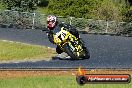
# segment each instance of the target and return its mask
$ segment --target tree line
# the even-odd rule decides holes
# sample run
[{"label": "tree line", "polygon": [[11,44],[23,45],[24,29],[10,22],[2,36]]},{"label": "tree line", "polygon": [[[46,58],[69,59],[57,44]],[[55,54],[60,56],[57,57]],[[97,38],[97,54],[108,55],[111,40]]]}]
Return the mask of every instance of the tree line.
[{"label": "tree line", "polygon": [[4,5],[6,9],[13,10],[23,11],[27,11],[31,12],[36,10],[38,6],[39,7],[43,7],[48,11],[44,14],[53,14],[61,16],[70,16],[80,18],[94,19],[101,20],[110,20],[121,21],[132,22],[132,1],[130,0],[0,0],[3,5]]}]

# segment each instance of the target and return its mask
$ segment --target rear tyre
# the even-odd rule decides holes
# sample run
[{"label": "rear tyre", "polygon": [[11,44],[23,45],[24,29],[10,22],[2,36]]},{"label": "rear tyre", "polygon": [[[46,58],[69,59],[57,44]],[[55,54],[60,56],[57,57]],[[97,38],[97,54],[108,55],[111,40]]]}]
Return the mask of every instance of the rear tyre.
[{"label": "rear tyre", "polygon": [[90,58],[90,54],[88,49],[85,47],[83,47],[84,53],[84,57],[83,55],[82,59],[89,59]]},{"label": "rear tyre", "polygon": [[88,49],[86,48],[84,43],[85,43],[80,37],[79,41],[80,45],[82,45],[83,52],[83,56],[80,57],[83,59],[89,59],[90,58],[90,54]]}]

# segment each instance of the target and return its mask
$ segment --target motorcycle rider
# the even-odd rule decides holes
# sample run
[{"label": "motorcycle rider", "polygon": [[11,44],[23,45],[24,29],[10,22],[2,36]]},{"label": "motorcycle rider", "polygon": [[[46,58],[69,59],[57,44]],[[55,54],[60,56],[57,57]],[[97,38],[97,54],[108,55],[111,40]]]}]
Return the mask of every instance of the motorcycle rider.
[{"label": "motorcycle rider", "polygon": [[[49,31],[48,34],[49,41],[54,44],[53,34],[57,32],[55,31],[60,31],[63,26],[64,28],[64,29],[68,31],[72,34],[78,38],[79,38],[79,32],[76,30],[77,29],[69,24],[64,23],[60,23],[57,21],[57,17],[53,15],[48,15],[47,18],[47,27]],[[64,54],[63,52],[58,45],[56,48],[56,51],[59,55],[55,57],[64,58],[68,56],[65,52]],[[64,55],[61,55],[62,54]]]}]

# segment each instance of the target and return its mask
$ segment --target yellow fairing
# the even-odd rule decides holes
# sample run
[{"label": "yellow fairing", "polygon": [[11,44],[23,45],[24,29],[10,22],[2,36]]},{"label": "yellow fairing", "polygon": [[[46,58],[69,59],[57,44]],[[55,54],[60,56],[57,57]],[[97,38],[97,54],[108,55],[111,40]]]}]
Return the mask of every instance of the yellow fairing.
[{"label": "yellow fairing", "polygon": [[65,43],[70,43],[68,44],[72,46],[70,47],[74,49],[72,50],[76,50],[73,52],[75,52],[77,56],[81,56],[80,55],[83,50],[81,45],[77,44],[74,44],[74,45],[70,42],[76,43],[74,42],[78,42],[78,39],[73,35],[69,32],[63,29],[65,28],[63,27],[62,26],[61,31],[57,32],[54,36],[54,42],[58,45],[63,49],[63,45],[65,45]]},{"label": "yellow fairing", "polygon": [[60,44],[63,42],[65,42],[68,38],[69,37],[73,35],[69,34],[71,33],[65,30],[64,31],[64,27],[62,27],[60,32],[56,33],[56,35],[54,35],[54,42],[59,45]]}]

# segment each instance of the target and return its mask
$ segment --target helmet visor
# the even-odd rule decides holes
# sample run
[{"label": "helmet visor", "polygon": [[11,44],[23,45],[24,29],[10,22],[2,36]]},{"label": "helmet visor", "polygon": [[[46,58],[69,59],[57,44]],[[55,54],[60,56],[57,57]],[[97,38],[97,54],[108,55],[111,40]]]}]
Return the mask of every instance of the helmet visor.
[{"label": "helmet visor", "polygon": [[47,24],[52,24],[56,22],[53,20],[51,21],[47,21]]},{"label": "helmet visor", "polygon": [[55,25],[55,21],[47,21],[48,26],[47,24],[48,28],[53,28]]}]

